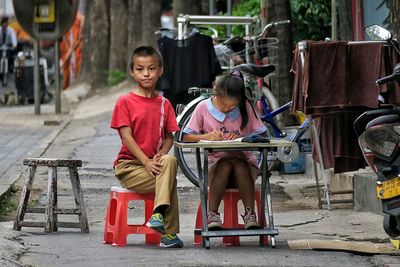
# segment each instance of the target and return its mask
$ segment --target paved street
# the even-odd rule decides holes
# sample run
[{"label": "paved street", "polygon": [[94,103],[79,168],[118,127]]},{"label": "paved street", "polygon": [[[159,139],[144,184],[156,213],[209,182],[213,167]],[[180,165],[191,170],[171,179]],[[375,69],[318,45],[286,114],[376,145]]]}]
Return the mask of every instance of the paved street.
[{"label": "paved street", "polygon": [[[181,227],[180,236],[185,243],[185,248],[178,250],[168,250],[145,245],[143,235],[129,235],[127,247],[114,247],[102,244],[104,219],[109,196],[109,187],[119,184],[113,175],[112,162],[119,149],[120,140],[114,131],[109,126],[111,111],[118,96],[127,89],[121,88],[102,95],[96,95],[82,102],[73,113],[71,122],[65,114],[59,117],[51,116],[51,107],[43,109],[45,114],[40,120],[23,109],[5,110],[1,114],[8,113],[8,121],[12,116],[20,118],[14,120],[15,129],[24,132],[23,123],[16,123],[23,118],[28,120],[26,132],[37,136],[27,153],[43,150],[40,156],[80,159],[84,162],[79,170],[91,231],[88,235],[75,230],[61,229],[57,233],[45,234],[41,228],[23,228],[21,232],[11,231],[12,222],[0,223],[0,265],[5,266],[187,266],[399,266],[400,260],[397,256],[381,255],[369,255],[337,251],[295,250],[289,248],[287,240],[307,239],[361,241],[369,241],[375,243],[387,243],[388,239],[382,228],[382,217],[375,214],[355,211],[351,209],[335,209],[331,211],[316,209],[315,194],[305,194],[303,188],[313,184],[313,180],[302,175],[280,175],[276,172],[272,178],[273,186],[273,207],[275,218],[275,224],[279,230],[277,238],[277,248],[259,248],[257,237],[242,238],[241,247],[225,247],[220,238],[211,239],[211,249],[207,250],[192,245],[195,216],[199,197],[197,189],[180,173],[178,179]],[[59,207],[68,207],[73,204],[69,179],[65,171],[61,171],[58,178]],[[40,168],[34,188],[44,190],[37,190],[37,206],[44,204],[47,173],[45,168]],[[142,217],[143,207],[141,203],[135,203],[135,208],[129,212],[132,221]],[[43,126],[43,120],[58,120],[63,122],[57,126]],[[15,154],[19,148],[15,145],[15,149],[10,151],[18,165],[24,156]],[[18,143],[20,138],[17,134],[3,145]],[[76,221],[75,217],[60,216],[60,220]],[[3,129],[0,134],[8,135],[13,135]],[[0,161],[6,165],[7,157],[2,157]],[[28,215],[26,219],[40,219]],[[3,150],[1,155],[8,155]],[[21,171],[20,176],[27,175]],[[3,124],[0,119],[1,130]]]}]

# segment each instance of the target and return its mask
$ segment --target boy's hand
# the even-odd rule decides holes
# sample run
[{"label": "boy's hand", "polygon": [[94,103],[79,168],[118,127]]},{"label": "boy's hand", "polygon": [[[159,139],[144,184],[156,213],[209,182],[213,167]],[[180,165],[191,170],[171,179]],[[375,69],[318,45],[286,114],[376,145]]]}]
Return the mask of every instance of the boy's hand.
[{"label": "boy's hand", "polygon": [[216,141],[224,140],[224,133],[221,131],[217,130],[213,130],[213,131],[207,134],[206,137],[207,135],[207,140]]},{"label": "boy's hand", "polygon": [[160,174],[163,166],[160,162],[154,159],[149,159],[144,165],[146,170],[154,177]]},{"label": "boy's hand", "polygon": [[165,155],[164,153],[158,153],[152,158],[156,161],[160,161],[161,157]]}]

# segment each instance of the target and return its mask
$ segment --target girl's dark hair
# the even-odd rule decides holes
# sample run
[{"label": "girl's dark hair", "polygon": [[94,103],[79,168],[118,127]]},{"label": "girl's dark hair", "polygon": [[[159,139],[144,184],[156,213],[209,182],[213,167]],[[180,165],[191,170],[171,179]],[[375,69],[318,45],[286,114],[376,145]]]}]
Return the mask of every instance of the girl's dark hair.
[{"label": "girl's dark hair", "polygon": [[[241,129],[245,128],[249,120],[249,118],[246,107],[246,103],[248,100],[246,96],[245,89],[244,79],[242,74],[239,70],[235,70],[228,74],[221,76],[216,80],[215,91],[215,95],[227,96],[235,98],[239,100],[239,108],[242,119],[242,122],[240,127]],[[256,114],[254,108],[253,109],[254,113],[256,117]]]},{"label": "girl's dark hair", "polygon": [[131,54],[129,62],[129,70],[132,71],[133,69],[134,64],[134,60],[136,56],[155,56],[159,63],[160,68],[161,67],[163,67],[163,62],[161,54],[158,50],[151,46],[139,46],[141,47],[137,47]]}]

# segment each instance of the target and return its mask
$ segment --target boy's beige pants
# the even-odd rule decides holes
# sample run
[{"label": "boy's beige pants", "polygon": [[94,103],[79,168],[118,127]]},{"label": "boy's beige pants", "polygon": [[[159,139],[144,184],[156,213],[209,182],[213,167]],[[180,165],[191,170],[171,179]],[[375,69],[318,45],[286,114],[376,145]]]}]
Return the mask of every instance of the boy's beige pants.
[{"label": "boy's beige pants", "polygon": [[177,183],[176,179],[177,169],[177,162],[175,157],[169,155],[165,155],[160,159],[163,166],[161,173],[154,178],[148,172],[142,164],[137,160],[119,160],[117,166],[115,166],[115,174],[123,187],[142,193],[155,192],[155,208],[161,205],[168,205],[169,207],[165,214],[164,220],[166,232],[170,234],[179,233],[179,212],[177,192]]}]

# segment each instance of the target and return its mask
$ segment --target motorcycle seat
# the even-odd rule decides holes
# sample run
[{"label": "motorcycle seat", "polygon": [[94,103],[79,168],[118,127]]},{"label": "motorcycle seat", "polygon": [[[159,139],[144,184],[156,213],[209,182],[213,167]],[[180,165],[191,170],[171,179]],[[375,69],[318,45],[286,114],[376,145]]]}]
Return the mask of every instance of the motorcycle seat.
[{"label": "motorcycle seat", "polygon": [[378,117],[370,121],[366,126],[366,130],[377,125],[388,124],[396,123],[400,123],[400,118],[399,114],[389,114],[391,115],[386,115]]}]

